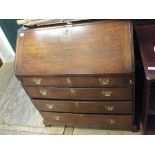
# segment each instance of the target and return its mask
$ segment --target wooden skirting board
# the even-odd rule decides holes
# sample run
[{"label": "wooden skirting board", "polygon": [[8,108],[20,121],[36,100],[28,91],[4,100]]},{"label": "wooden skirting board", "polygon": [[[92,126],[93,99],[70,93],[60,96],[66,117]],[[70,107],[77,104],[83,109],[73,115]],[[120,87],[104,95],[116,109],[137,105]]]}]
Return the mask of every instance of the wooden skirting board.
[{"label": "wooden skirting board", "polygon": [[33,134],[42,134],[63,135],[61,134],[68,135],[73,135],[71,134],[77,135],[98,134],[103,135],[110,134],[110,135],[114,134],[125,135],[136,134],[140,134],[140,132],[135,132],[133,133],[129,131],[116,131],[112,130],[94,129],[75,128],[73,127],[58,127],[54,126],[50,127],[44,127],[42,117],[33,105],[24,90],[21,86],[19,81],[17,79],[14,74],[14,63],[4,63],[2,67],[0,69],[0,134],[6,134],[10,135],[11,134],[17,135],[26,134],[26,135]]}]

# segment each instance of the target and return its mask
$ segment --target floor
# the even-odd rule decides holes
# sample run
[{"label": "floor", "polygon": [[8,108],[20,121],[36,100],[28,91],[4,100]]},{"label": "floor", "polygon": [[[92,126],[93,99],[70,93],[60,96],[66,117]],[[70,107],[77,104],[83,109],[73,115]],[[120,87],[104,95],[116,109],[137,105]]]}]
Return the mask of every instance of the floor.
[{"label": "floor", "polygon": [[0,134],[3,135],[13,135],[32,135],[30,134],[36,135],[40,134],[55,135],[104,135],[133,135],[131,134],[137,135],[141,134],[140,132],[120,131],[109,130],[97,129],[86,129],[82,128],[66,127],[58,127],[54,126],[50,127],[44,127],[42,118],[38,111],[35,108],[31,102],[29,98],[20,84],[20,81],[18,81],[14,74],[14,63],[5,63],[0,69]]}]

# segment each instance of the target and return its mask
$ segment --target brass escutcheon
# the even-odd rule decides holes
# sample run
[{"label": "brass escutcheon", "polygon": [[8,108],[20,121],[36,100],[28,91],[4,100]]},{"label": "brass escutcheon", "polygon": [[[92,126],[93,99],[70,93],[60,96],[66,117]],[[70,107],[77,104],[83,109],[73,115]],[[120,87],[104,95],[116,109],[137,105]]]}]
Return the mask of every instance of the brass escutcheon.
[{"label": "brass escutcheon", "polygon": [[111,119],[107,121],[111,124],[115,124],[116,122],[116,120],[115,119]]},{"label": "brass escutcheon", "polygon": [[53,104],[47,104],[47,106],[50,110],[51,109],[53,108]]},{"label": "brass escutcheon", "polygon": [[42,80],[41,78],[33,78],[33,82],[37,85],[40,85]]},{"label": "brass escutcheon", "polygon": [[111,111],[114,110],[114,106],[105,106],[105,110]]},{"label": "brass escutcheon", "polygon": [[70,78],[67,78],[66,81],[69,85],[71,82]]},{"label": "brass escutcheon", "polygon": [[58,115],[54,115],[53,117],[56,121],[60,120],[60,116]]},{"label": "brass escutcheon", "polygon": [[48,95],[47,94],[47,90],[45,89],[39,89],[39,92],[44,96]]},{"label": "brass escutcheon", "polygon": [[102,91],[102,94],[107,97],[111,96],[111,91]]},{"label": "brass escutcheon", "polygon": [[109,79],[105,78],[99,78],[99,82],[104,85],[107,85],[109,83]]}]

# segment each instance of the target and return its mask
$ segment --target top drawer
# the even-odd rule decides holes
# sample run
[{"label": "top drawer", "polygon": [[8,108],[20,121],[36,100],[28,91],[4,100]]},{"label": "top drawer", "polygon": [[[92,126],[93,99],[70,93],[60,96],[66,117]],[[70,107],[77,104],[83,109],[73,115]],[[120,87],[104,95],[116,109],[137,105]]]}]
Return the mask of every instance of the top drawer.
[{"label": "top drawer", "polygon": [[92,77],[73,77],[69,76],[71,77],[22,77],[21,79],[22,83],[26,86],[43,86],[60,87],[128,87],[132,85],[133,84],[133,80],[131,76],[114,76]]}]

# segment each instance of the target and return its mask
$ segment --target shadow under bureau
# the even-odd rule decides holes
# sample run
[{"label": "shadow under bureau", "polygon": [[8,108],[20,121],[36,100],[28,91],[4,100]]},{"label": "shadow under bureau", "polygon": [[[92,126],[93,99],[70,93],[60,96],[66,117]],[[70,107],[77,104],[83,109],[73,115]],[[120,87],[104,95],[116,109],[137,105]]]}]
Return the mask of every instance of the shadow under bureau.
[{"label": "shadow under bureau", "polygon": [[127,130],[135,130],[134,105],[134,59],[132,37],[132,25],[129,21],[105,20],[95,20],[90,21],[80,21],[67,24],[63,23],[62,24],[39,27],[27,28],[19,31],[17,41],[16,56],[15,69],[16,75],[35,106],[37,108],[44,119],[45,126],[54,125],[64,125],[86,127],[101,128]]}]

